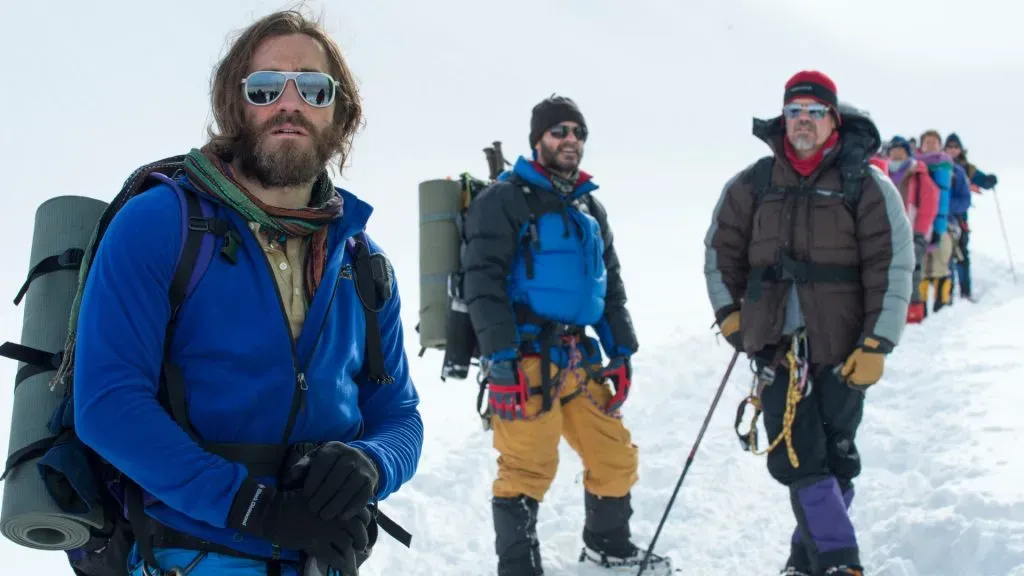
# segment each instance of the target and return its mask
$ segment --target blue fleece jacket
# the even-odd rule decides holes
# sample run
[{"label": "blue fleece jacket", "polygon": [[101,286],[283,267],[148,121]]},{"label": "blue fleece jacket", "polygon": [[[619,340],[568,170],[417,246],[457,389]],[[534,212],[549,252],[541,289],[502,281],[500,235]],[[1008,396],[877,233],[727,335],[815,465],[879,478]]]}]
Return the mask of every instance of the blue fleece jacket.
[{"label": "blue fleece jacket", "polygon": [[[216,216],[227,219],[243,240],[235,263],[216,256],[199,285],[181,307],[170,357],[183,369],[189,420],[206,443],[280,443],[295,393],[301,395],[301,404],[289,443],[340,440],[365,451],[377,465],[380,477],[377,498],[384,499],[415,474],[423,439],[418,395],[409,373],[397,290],[378,315],[387,371],[397,381],[383,386],[356,380],[364,359],[365,320],[350,272],[351,258],[343,242],[365,227],[373,208],[343,189],[344,216],[330,225],[325,279],[313,298],[299,338],[294,343],[264,251],[239,214],[223,205],[216,206]],[[170,311],[168,291],[181,246],[181,219],[178,198],[168,185],[160,185],[129,201],[111,223],[96,254],[84,292],[78,326],[74,395],[76,428],[81,439],[160,502],[146,508],[149,515],[174,528],[255,555],[271,555],[270,543],[224,528],[235,493],[247,475],[247,468],[206,451],[196,444],[159,404],[156,396]],[[299,370],[305,375],[308,391],[296,385]],[[368,237],[371,251],[381,251]]]}]

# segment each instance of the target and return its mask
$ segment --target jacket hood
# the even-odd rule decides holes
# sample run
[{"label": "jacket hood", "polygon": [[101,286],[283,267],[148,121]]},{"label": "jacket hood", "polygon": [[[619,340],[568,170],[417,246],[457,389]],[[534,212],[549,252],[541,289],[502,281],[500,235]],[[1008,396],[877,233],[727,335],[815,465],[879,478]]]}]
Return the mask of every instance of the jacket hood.
[{"label": "jacket hood", "polygon": [[[860,159],[867,160],[881,149],[882,139],[876,125],[868,112],[844,101],[840,101],[838,108],[842,121],[838,129],[840,136],[839,141],[841,146],[840,161],[844,159]],[[785,135],[785,123],[782,114],[769,119],[754,118],[752,133],[770,146],[777,156],[783,155],[783,139]]]},{"label": "jacket hood", "polygon": [[[520,156],[511,170],[504,171],[498,177],[498,181],[508,181],[514,174],[526,182],[548,191],[556,193],[555,189],[547,173],[539,163]],[[574,197],[593,192],[599,188],[590,174],[581,170],[575,185]]]}]

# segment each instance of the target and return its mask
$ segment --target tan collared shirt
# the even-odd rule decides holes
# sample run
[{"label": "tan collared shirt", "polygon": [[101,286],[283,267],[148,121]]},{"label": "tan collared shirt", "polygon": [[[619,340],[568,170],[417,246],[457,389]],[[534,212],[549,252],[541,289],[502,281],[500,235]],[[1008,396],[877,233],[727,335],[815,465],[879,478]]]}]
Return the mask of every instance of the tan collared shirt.
[{"label": "tan collared shirt", "polygon": [[309,243],[309,237],[287,239],[283,245],[274,234],[261,231],[259,223],[250,222],[249,226],[260,243],[273,271],[289,323],[293,339],[298,339],[308,308],[305,286],[305,264]]}]

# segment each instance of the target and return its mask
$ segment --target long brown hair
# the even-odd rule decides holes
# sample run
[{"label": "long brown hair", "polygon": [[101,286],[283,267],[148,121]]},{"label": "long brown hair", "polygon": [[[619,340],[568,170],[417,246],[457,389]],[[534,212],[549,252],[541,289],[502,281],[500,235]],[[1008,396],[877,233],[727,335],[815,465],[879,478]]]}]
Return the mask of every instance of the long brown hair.
[{"label": "long brown hair", "polygon": [[339,172],[348,159],[354,135],[363,120],[361,104],[355,79],[342,55],[340,47],[330,37],[319,19],[313,20],[294,10],[284,10],[267,15],[242,31],[234,41],[225,57],[215,66],[211,89],[212,112],[218,131],[212,125],[208,127],[211,149],[220,156],[232,157],[246,122],[245,105],[240,86],[244,77],[248,74],[254,52],[263,41],[273,37],[294,34],[303,34],[312,38],[322,46],[327,54],[330,75],[339,82],[336,96],[331,143]]}]

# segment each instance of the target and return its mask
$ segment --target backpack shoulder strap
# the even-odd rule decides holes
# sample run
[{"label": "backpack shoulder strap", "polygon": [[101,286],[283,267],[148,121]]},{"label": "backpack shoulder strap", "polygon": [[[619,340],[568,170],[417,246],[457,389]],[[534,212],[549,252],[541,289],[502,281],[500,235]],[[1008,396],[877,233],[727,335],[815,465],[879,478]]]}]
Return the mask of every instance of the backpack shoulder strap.
[{"label": "backpack shoulder strap", "polygon": [[181,248],[168,295],[171,309],[171,317],[166,328],[163,366],[164,378],[158,393],[158,397],[175,420],[195,441],[200,442],[199,436],[188,421],[184,380],[181,369],[170,360],[170,349],[174,339],[178,312],[185,299],[192,293],[213,259],[215,236],[227,234],[228,226],[225,221],[215,218],[212,204],[191,190],[187,191],[172,178],[162,173],[154,172],[149,176],[170,186],[177,196],[181,209],[181,223],[182,233]]},{"label": "backpack shoulder strap", "polygon": [[760,158],[754,165],[752,171],[751,181],[755,197],[754,207],[758,207],[771,187],[771,179],[775,158],[771,155]]},{"label": "backpack shoulder strap", "polygon": [[378,317],[378,313],[392,296],[393,288],[393,274],[390,263],[383,254],[370,254],[368,242],[364,234],[360,233],[347,241],[346,245],[352,257],[356,292],[364,311],[366,331],[365,342],[365,358],[364,369],[370,381],[377,384],[387,384],[395,382],[394,378],[387,373],[383,352],[383,346]]},{"label": "backpack shoulder strap", "polygon": [[855,217],[857,213],[857,207],[863,191],[863,181],[868,175],[868,171],[870,167],[869,161],[865,160],[861,163],[850,167],[845,167],[841,168],[842,193],[844,203]]}]

